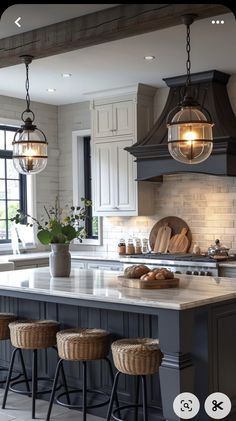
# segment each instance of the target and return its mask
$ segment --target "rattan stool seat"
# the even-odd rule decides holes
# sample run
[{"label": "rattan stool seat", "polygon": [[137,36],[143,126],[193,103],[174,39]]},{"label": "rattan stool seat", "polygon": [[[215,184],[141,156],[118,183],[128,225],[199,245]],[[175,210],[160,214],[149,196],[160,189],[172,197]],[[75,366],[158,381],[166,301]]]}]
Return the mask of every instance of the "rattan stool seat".
[{"label": "rattan stool seat", "polygon": [[106,357],[109,353],[110,341],[110,333],[105,330],[101,329],[93,328],[73,328],[71,329],[63,330],[57,333],[57,341],[58,353],[61,359],[75,361],[84,361],[102,359]]},{"label": "rattan stool seat", "polygon": [[9,324],[10,334],[11,341],[13,346],[17,348],[26,349],[42,349],[51,347],[55,346],[56,342],[56,333],[58,332],[60,325],[58,322],[49,320],[22,320],[20,321],[15,321]]},{"label": "rattan stool seat", "polygon": [[126,338],[128,339],[123,339],[113,342],[111,347],[115,368],[116,366],[117,370],[125,374],[134,375],[150,375],[158,372],[159,367],[161,362],[161,357],[162,355],[159,346],[159,340],[150,338]]},{"label": "rattan stool seat", "polygon": [[0,340],[6,340],[10,338],[10,335],[9,324],[17,319],[17,317],[15,314],[11,313],[0,313]]}]

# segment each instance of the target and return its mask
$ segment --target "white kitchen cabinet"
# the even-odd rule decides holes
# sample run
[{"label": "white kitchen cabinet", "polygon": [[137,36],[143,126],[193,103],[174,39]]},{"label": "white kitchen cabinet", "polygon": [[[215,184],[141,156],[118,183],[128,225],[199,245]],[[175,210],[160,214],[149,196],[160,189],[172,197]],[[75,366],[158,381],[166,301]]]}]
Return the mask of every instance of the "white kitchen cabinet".
[{"label": "white kitchen cabinet", "polygon": [[95,187],[94,204],[95,214],[99,215],[102,212],[135,212],[136,206],[136,184],[135,180],[136,174],[136,169],[133,158],[124,148],[133,144],[132,139],[127,140],[122,140],[110,143],[108,142],[96,142],[94,145],[94,179]]},{"label": "white kitchen cabinet", "polygon": [[137,172],[137,165],[133,156],[124,149],[130,146],[146,135],[153,125],[153,96],[155,92],[155,88],[145,85],[139,84],[132,92],[117,96],[113,96],[109,97],[106,91],[106,97],[95,99],[91,102],[92,130],[92,184],[93,216],[125,216],[152,215],[154,207],[153,193],[154,185],[149,182],[142,186],[143,182],[136,182]]},{"label": "white kitchen cabinet", "polygon": [[98,138],[102,138],[106,137],[128,135],[133,134],[134,130],[134,105],[133,101],[122,101],[114,103],[97,105],[94,108],[94,137]]}]

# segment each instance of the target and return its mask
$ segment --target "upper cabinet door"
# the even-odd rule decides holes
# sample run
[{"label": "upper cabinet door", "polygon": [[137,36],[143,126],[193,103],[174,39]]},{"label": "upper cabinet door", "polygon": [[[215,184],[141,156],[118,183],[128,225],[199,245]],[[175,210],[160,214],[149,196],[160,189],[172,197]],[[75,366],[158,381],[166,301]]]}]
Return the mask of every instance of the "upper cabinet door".
[{"label": "upper cabinet door", "polygon": [[113,128],[113,108],[112,104],[107,104],[103,105],[98,105],[95,107],[94,116],[94,136],[97,137],[106,137],[113,136],[114,133]]},{"label": "upper cabinet door", "polygon": [[136,175],[136,165],[134,161],[134,157],[123,148],[130,147],[133,143],[132,139],[130,140],[119,141],[114,144],[116,148],[116,176],[114,188],[115,194],[115,200],[118,211],[137,211],[136,197],[137,185],[137,181],[135,181]]},{"label": "upper cabinet door", "polygon": [[134,105],[133,101],[123,101],[121,102],[113,103],[113,130],[114,130],[113,134],[117,136],[118,135],[130,135],[134,133]]},{"label": "upper cabinet door", "polygon": [[96,212],[109,212],[114,211],[115,207],[114,176],[114,167],[115,163],[114,156],[114,145],[107,143],[96,143],[94,146],[94,171],[93,175],[94,183],[94,213],[96,216]]}]

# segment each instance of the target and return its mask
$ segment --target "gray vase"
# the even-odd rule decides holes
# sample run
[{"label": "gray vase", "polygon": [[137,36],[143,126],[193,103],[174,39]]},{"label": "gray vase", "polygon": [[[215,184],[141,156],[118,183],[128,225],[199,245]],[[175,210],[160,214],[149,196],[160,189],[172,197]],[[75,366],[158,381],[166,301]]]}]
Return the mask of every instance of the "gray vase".
[{"label": "gray vase", "polygon": [[49,256],[49,259],[50,273],[52,277],[68,277],[70,276],[71,266],[71,255],[69,251],[69,244],[65,244],[53,243],[55,244],[51,244],[51,252]]}]

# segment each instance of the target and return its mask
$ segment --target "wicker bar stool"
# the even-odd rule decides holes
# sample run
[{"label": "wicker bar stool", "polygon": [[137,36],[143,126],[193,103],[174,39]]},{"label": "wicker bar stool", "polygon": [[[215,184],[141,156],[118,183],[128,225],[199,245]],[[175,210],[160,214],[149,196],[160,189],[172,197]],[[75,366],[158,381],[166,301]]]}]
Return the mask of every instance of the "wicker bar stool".
[{"label": "wicker bar stool", "polygon": [[[64,361],[82,362],[83,372],[82,389],[73,389],[57,396],[56,401],[59,404],[68,408],[79,409],[83,411],[83,421],[86,421],[87,413],[88,409],[101,407],[109,404],[110,397],[106,392],[94,390],[87,388],[87,363],[90,361],[99,360],[103,360],[107,362],[112,383],[113,383],[114,379],[112,367],[110,360],[107,358],[110,348],[110,333],[102,329],[90,328],[74,328],[57,332],[57,346],[60,359],[57,365],[54,380],[46,421],[49,421],[54,400],[57,384],[61,369]],[[87,393],[94,393],[105,396],[106,400],[98,404],[87,405]],[[82,392],[82,405],[72,405],[68,400],[71,394],[78,394]],[[67,403],[65,403],[60,399],[67,395]],[[118,407],[118,402],[116,396],[114,396],[117,405]]]},{"label": "wicker bar stool", "polygon": [[[120,417],[120,413],[122,410],[134,408],[135,410],[135,419],[138,420],[138,408],[143,406],[143,421],[148,421],[147,395],[146,384],[146,376],[154,374],[158,372],[162,356],[159,346],[159,340],[150,338],[130,338],[126,339],[123,339],[113,342],[111,347],[114,363],[118,371],[115,376],[107,416],[107,421],[110,421],[111,417],[116,421],[123,421],[122,419],[117,417],[116,414]],[[115,399],[120,374],[137,376],[136,400],[135,404],[131,404],[118,407],[114,411],[113,409],[114,397]],[[142,406],[139,402],[139,392],[140,378],[142,382]]]},{"label": "wicker bar stool", "polygon": [[[14,321],[9,324],[11,344],[15,347],[12,353],[4,395],[2,405],[2,409],[5,409],[9,389],[16,393],[25,394],[32,397],[32,418],[35,419],[35,401],[39,394],[51,393],[51,388],[48,390],[38,390],[38,381],[43,380],[49,380],[48,378],[42,377],[38,377],[37,371],[37,360],[38,350],[49,348],[53,348],[57,353],[56,344],[56,334],[59,329],[59,323],[54,321],[46,320],[27,320],[23,321]],[[12,373],[14,366],[15,359],[17,352],[19,355],[22,367],[22,374],[25,380],[21,380],[12,382]],[[32,378],[28,379],[23,358],[22,350],[32,350]],[[16,389],[14,386],[22,383],[26,385],[26,391]],[[29,383],[32,382],[31,390]],[[64,375],[63,379],[66,381]]]},{"label": "wicker bar stool", "polygon": [[[8,326],[10,322],[16,321],[17,317],[14,313],[0,313],[0,341],[10,340],[10,331]],[[8,368],[0,366],[0,372],[7,371],[8,371]],[[0,381],[0,384],[4,384],[6,380],[6,379]],[[20,374],[13,379],[15,380],[20,377]]]}]

